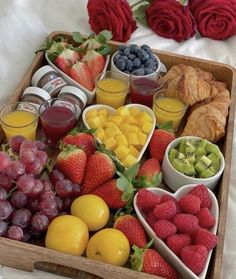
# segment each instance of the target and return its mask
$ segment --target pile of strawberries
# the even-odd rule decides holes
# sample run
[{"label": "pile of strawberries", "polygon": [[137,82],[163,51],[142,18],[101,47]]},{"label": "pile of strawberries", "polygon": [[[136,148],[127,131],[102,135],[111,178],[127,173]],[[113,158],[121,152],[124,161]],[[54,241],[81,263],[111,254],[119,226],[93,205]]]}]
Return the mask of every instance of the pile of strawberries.
[{"label": "pile of strawberries", "polygon": [[167,245],[183,262],[187,266],[197,275],[201,273],[206,263],[209,251],[215,247],[217,243],[217,236],[209,230],[215,225],[215,217],[211,214],[212,201],[209,195],[207,187],[203,185],[198,185],[187,194],[181,197],[178,201],[172,196],[168,194],[160,196],[146,189],[139,190],[137,197],[137,205],[138,207],[145,217],[146,221],[156,234],[156,236],[164,241]]},{"label": "pile of strawberries", "polygon": [[47,46],[47,53],[49,58],[56,66],[73,79],[88,90],[93,91],[95,84],[95,79],[97,75],[101,73],[104,69],[105,65],[105,56],[110,53],[110,49],[106,43],[111,37],[110,32],[104,31],[96,36],[93,34],[88,37],[88,39],[84,39],[78,32],[73,33],[73,38],[75,42],[79,44],[79,46],[75,47],[64,39],[60,37],[60,41],[50,41]]}]

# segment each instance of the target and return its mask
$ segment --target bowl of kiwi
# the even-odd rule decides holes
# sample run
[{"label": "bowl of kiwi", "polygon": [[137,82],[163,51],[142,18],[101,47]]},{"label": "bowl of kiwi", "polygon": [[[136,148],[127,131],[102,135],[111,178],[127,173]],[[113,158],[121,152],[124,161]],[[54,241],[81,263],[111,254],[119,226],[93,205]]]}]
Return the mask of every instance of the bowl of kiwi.
[{"label": "bowl of kiwi", "polygon": [[186,136],[177,138],[168,145],[166,149],[162,165],[163,178],[167,186],[171,188],[174,192],[184,185],[189,184],[203,184],[213,191],[215,188],[224,170],[225,164],[224,156],[217,145],[210,142],[208,140],[197,137],[191,136]]}]

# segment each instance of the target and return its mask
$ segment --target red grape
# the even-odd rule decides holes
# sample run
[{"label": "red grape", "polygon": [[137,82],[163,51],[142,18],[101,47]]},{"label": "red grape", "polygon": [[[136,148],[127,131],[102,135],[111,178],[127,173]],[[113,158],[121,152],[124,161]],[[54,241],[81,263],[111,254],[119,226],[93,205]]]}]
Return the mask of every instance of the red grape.
[{"label": "red grape", "polygon": [[5,173],[0,173],[0,187],[2,187],[7,190],[7,191],[11,189],[12,185],[12,179]]},{"label": "red grape", "polygon": [[33,213],[37,212],[38,210],[39,212],[39,203],[38,199],[35,199],[29,198],[27,202],[27,203],[26,207]]},{"label": "red grape", "polygon": [[3,221],[0,221],[0,236],[4,236],[6,234],[7,230],[7,223]]},{"label": "red grape", "polygon": [[36,157],[36,152],[35,152],[31,150],[23,150],[25,151],[21,152],[20,157],[20,161],[25,165],[29,164],[34,162]]},{"label": "red grape", "polygon": [[11,149],[17,153],[19,152],[21,143],[26,139],[21,135],[16,135],[9,139],[9,145]]},{"label": "red grape", "polygon": [[54,200],[55,196],[55,193],[53,191],[49,190],[43,190],[40,194],[40,200],[48,199],[49,200]]},{"label": "red grape", "polygon": [[79,184],[72,184],[73,188],[73,197],[78,197],[80,193],[80,191],[81,189]]},{"label": "red grape", "polygon": [[2,200],[1,202],[0,200],[0,220],[3,220],[8,218],[12,212],[12,208],[11,204],[7,201],[6,200]]},{"label": "red grape", "polygon": [[35,184],[32,190],[28,195],[30,197],[34,197],[32,198],[39,196],[39,195],[43,190],[43,184],[41,180],[37,179],[35,179]]},{"label": "red grape", "polygon": [[50,175],[50,179],[53,184],[55,185],[57,181],[65,179],[65,177],[63,173],[59,170],[55,168],[54,168],[51,173]]},{"label": "red grape", "polygon": [[26,194],[21,191],[16,191],[12,193],[10,200],[11,204],[17,209],[23,208],[26,204],[28,199]]},{"label": "red grape", "polygon": [[37,148],[34,143],[33,141],[29,140],[25,140],[21,143],[19,153],[21,156],[21,153],[27,150],[34,151],[32,152],[37,152]]},{"label": "red grape", "polygon": [[46,230],[48,226],[49,222],[49,220],[47,216],[41,212],[39,212],[35,213],[32,217],[31,222],[31,227],[33,231],[37,231],[40,232]]},{"label": "red grape", "polygon": [[7,237],[11,239],[21,241],[23,238],[23,231],[21,227],[15,225],[11,225],[13,226],[10,226],[7,232]]},{"label": "red grape", "polygon": [[6,200],[7,198],[7,192],[4,188],[0,187],[0,200]]},{"label": "red grape", "polygon": [[20,191],[24,192],[27,196],[28,195],[32,192],[35,185],[35,181],[34,177],[33,177],[30,175],[24,174],[23,176],[19,177],[17,181],[16,180],[16,185]]},{"label": "red grape", "polygon": [[44,199],[40,201],[39,202],[39,207],[42,212],[46,215],[49,216],[57,209],[57,205],[55,201],[55,200],[48,199]]},{"label": "red grape", "polygon": [[63,201],[60,197],[56,196],[55,195],[55,200],[57,205],[57,209],[60,213],[64,208],[64,206]]},{"label": "red grape", "polygon": [[26,228],[30,223],[32,214],[31,214],[30,210],[29,210],[25,208],[21,208],[23,209],[19,209],[14,212],[11,219],[13,225],[16,225],[21,227],[22,228]]},{"label": "red grape", "polygon": [[4,151],[0,151],[0,172],[2,172],[6,170],[10,165],[11,163],[11,159],[9,155],[5,152]]},{"label": "red grape", "polygon": [[53,190],[53,186],[50,180],[45,180],[43,182],[45,192],[46,191],[48,190],[51,191]]},{"label": "red grape", "polygon": [[62,198],[66,198],[71,196],[73,192],[73,185],[71,181],[67,179],[63,179],[65,180],[60,180],[56,182],[55,189],[56,192],[58,196],[60,196]]},{"label": "red grape", "polygon": [[38,148],[36,149],[40,150],[44,151],[46,148],[46,146],[44,142],[38,140],[34,142],[34,145]]},{"label": "red grape", "polygon": [[11,178],[16,180],[17,179],[25,173],[25,166],[19,161],[12,161],[11,164],[7,170],[7,173],[10,178],[11,176]]},{"label": "red grape", "polygon": [[39,174],[40,174],[41,171],[43,167],[41,160],[37,157],[35,157],[35,161],[26,165],[26,172],[27,174],[31,174],[35,176]]},{"label": "red grape", "polygon": [[39,159],[40,159],[41,163],[43,166],[47,163],[48,157],[47,153],[44,151],[39,150],[36,154]]},{"label": "red grape", "polygon": [[50,222],[56,217],[59,215],[59,210],[58,212],[57,208],[56,208],[50,212],[47,216]]}]

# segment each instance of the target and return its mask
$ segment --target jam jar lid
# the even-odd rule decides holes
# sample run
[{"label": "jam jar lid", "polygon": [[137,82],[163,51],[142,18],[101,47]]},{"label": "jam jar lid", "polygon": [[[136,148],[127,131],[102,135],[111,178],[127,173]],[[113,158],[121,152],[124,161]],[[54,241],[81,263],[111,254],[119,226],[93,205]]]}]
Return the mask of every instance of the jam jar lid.
[{"label": "jam jar lid", "polygon": [[50,66],[46,65],[47,66],[44,66],[40,68],[34,73],[32,77],[31,82],[33,86],[37,86],[38,83],[41,78],[46,74],[53,71],[57,75],[56,71]]},{"label": "jam jar lid", "polygon": [[46,100],[51,99],[51,95],[50,97],[49,93],[42,89],[38,87],[30,86],[31,87],[27,87],[24,91],[22,95],[22,97],[29,95],[34,95],[38,96],[42,99]]},{"label": "jam jar lid", "polygon": [[80,89],[74,86],[64,86],[61,90],[59,94],[58,95],[59,98],[62,94],[71,94],[75,96],[80,99],[83,104],[83,107],[80,109],[83,109],[86,105],[87,101],[87,97],[85,93]]}]

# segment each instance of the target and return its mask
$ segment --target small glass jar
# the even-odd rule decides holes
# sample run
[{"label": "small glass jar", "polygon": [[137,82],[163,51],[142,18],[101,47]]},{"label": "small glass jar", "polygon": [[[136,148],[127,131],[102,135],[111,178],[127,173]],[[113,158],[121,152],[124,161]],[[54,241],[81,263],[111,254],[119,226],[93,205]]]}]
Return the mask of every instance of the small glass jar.
[{"label": "small glass jar", "polygon": [[49,93],[51,97],[55,97],[59,93],[62,88],[63,87],[67,85],[66,81],[60,76],[57,73],[52,67],[47,65],[48,66],[44,66],[37,70],[32,77],[31,82],[32,85],[37,87],[41,88]]},{"label": "small glass jar", "polygon": [[34,105],[38,112],[38,110],[40,105],[45,101],[49,99],[51,99],[51,97],[49,94],[49,93],[42,89],[37,87],[30,86],[25,89],[22,95],[22,101],[25,102],[32,103],[30,104]]}]

